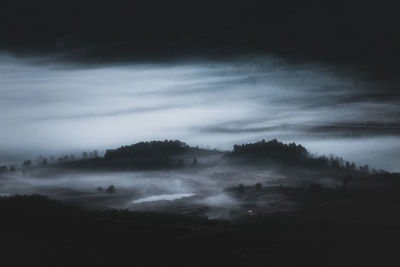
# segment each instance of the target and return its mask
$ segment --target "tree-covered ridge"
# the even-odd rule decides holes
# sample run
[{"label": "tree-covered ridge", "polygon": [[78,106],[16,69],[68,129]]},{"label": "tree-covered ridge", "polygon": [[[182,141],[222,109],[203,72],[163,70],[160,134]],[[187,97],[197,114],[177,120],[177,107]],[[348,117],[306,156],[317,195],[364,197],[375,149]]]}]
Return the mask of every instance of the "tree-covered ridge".
[{"label": "tree-covered ridge", "polygon": [[132,157],[145,156],[159,156],[172,154],[174,153],[185,152],[189,150],[189,146],[185,143],[178,140],[166,140],[162,141],[141,142],[128,146],[122,146],[116,149],[107,149],[104,157],[107,159],[128,158]]},{"label": "tree-covered ridge", "polygon": [[[154,169],[181,168],[187,166],[196,166],[198,162],[198,157],[205,157],[216,154],[225,155],[225,159],[233,159],[244,160],[247,164],[258,163],[267,161],[285,166],[292,166],[303,167],[313,169],[319,169],[344,170],[350,173],[354,171],[365,173],[384,173],[384,170],[380,170],[370,169],[368,165],[357,166],[352,162],[346,161],[339,157],[332,155],[328,156],[324,155],[320,156],[316,156],[312,154],[303,146],[294,142],[286,144],[275,139],[268,141],[262,140],[255,143],[237,144],[233,146],[233,151],[226,152],[190,146],[182,141],[176,140],[152,141],[141,142],[127,146],[122,146],[118,148],[106,150],[104,157],[98,155],[98,151],[88,153],[83,151],[82,158],[76,158],[72,155],[62,157],[56,162],[52,156],[49,161],[41,156],[37,159],[37,165],[33,165],[32,160],[25,160],[19,170],[14,166],[0,166],[0,173],[9,171],[14,172],[18,170],[26,171],[34,167],[49,167],[54,166],[70,168],[79,168],[94,169],[98,168],[107,169]],[[210,163],[218,164],[218,159],[214,158]]]},{"label": "tree-covered ridge", "polygon": [[268,157],[276,159],[297,160],[306,158],[309,156],[309,152],[301,145],[297,145],[293,142],[294,143],[285,144],[275,139],[266,142],[263,138],[263,140],[253,143],[238,145],[237,144],[233,146],[233,152],[236,154],[250,154],[255,156],[259,156]]},{"label": "tree-covered ridge", "polygon": [[[296,165],[300,165],[304,167],[319,168],[326,168],[326,167],[338,169],[356,170],[356,165],[339,157],[333,156],[328,157],[324,155],[318,157],[311,154],[306,148],[299,144],[293,143],[286,144],[278,141],[277,138],[269,141],[262,140],[255,143],[251,143],[233,146],[233,151],[230,155],[237,156],[244,156],[252,159],[253,160],[269,160],[278,163]],[[369,173],[369,169],[368,165],[358,167],[361,172]],[[373,172],[377,172],[375,169]]]}]

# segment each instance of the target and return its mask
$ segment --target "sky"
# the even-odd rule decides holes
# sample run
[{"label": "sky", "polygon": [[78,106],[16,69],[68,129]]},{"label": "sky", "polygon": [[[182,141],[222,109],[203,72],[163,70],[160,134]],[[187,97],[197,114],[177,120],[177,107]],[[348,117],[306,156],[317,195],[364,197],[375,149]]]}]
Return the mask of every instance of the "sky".
[{"label": "sky", "polygon": [[127,62],[123,63],[93,64],[67,63],[56,57],[16,57],[4,52],[0,58],[0,163],[18,162],[28,157],[58,155],[96,149],[101,152],[106,149],[148,140],[178,139],[193,145],[231,151],[233,144],[276,138],[280,141],[301,143],[316,155],[332,153],[359,164],[368,164],[372,167],[400,172],[400,112],[399,108],[400,100],[396,83],[369,79],[366,75],[348,68],[333,66],[326,63],[294,63],[275,56],[261,55],[240,56],[227,60],[191,59],[160,63]]}]

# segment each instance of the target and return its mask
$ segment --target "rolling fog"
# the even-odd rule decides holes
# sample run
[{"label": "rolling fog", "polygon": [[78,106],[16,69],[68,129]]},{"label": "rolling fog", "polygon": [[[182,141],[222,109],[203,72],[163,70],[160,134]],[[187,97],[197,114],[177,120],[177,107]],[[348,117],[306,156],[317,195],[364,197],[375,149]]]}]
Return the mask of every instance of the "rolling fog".
[{"label": "rolling fog", "polygon": [[362,74],[321,64],[297,64],[266,56],[239,58],[228,62],[192,61],[163,64],[77,65],[60,61],[56,58],[17,58],[4,54],[0,58],[0,163],[18,163],[27,158],[35,159],[39,155],[47,156],[74,153],[95,149],[102,151],[106,149],[145,140],[179,139],[191,145],[230,150],[233,144],[275,138],[287,142],[295,141],[304,145],[315,154],[335,154],[360,164],[366,164],[391,171],[400,171],[398,160],[400,156],[399,100],[398,91],[394,84],[370,80]]},{"label": "rolling fog", "polygon": [[[272,171],[259,171],[225,165],[220,158],[213,157],[214,164],[204,163],[207,159],[201,158],[200,168],[163,171],[85,172],[49,168],[43,169],[33,169],[25,173],[18,171],[14,173],[0,174],[0,196],[9,196],[17,194],[40,194],[48,197],[88,208],[101,209],[117,208],[122,209],[170,212],[204,215],[214,218],[232,218],[233,214],[247,214],[246,201],[236,198],[235,193],[240,183],[253,188],[255,183],[261,182],[265,186],[277,185],[281,183],[290,184],[289,178]],[[282,202],[282,196],[274,195],[269,195],[267,199],[262,200],[264,204]],[[115,192],[110,193],[105,190],[112,184],[115,188]],[[268,210],[269,206],[265,205],[264,209]]]}]

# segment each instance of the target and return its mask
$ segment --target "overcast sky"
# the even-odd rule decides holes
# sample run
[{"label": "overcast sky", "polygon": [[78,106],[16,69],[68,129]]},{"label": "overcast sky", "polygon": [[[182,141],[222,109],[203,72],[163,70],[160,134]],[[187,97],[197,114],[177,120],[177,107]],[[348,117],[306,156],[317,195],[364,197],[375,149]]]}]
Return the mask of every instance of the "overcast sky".
[{"label": "overcast sky", "polygon": [[378,168],[400,171],[400,144],[399,140],[400,128],[400,99],[394,84],[380,82],[371,82],[360,74],[319,64],[289,64],[277,58],[267,57],[248,57],[227,62],[191,61],[163,64],[75,65],[58,63],[57,59],[15,58],[3,53],[0,58],[0,161],[7,162],[41,154],[79,153],[85,150],[96,149],[101,150],[144,140],[163,139],[179,139],[193,145],[229,150],[233,144],[273,138],[288,142],[295,141],[303,144],[316,154],[335,154],[360,163],[367,163]]}]

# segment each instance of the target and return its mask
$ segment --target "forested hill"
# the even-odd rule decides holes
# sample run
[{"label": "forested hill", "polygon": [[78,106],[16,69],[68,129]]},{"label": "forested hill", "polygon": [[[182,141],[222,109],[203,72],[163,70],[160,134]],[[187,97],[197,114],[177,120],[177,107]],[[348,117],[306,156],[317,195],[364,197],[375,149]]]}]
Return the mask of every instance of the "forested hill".
[{"label": "forested hill", "polygon": [[58,164],[58,166],[70,168],[99,169],[110,169],[117,170],[138,169],[152,170],[165,169],[172,169],[190,166],[196,166],[198,161],[196,157],[203,156],[207,156],[211,154],[219,154],[223,153],[215,150],[202,149],[198,147],[192,147],[185,143],[178,140],[166,140],[162,141],[155,141],[141,142],[134,144],[113,149],[107,149],[103,157],[99,157],[83,160],[77,160],[65,162]]},{"label": "forested hill", "polygon": [[178,140],[166,140],[164,141],[159,141],[141,142],[128,146],[122,146],[116,149],[110,149],[106,151],[105,155],[105,159],[114,159],[131,157],[152,156],[168,156],[172,154],[187,152],[194,149],[185,143]]},{"label": "forested hill", "polygon": [[232,151],[219,151],[190,146],[187,144],[178,140],[172,140],[141,142],[127,146],[122,146],[118,148],[106,150],[104,157],[97,157],[86,159],[76,160],[72,160],[55,164],[55,166],[69,168],[100,169],[112,169],[116,170],[137,169],[145,169],[149,170],[164,169],[171,169],[188,167],[192,168],[202,166],[206,161],[208,165],[215,165],[223,162],[229,166],[235,166],[238,164],[246,164],[250,166],[255,164],[267,167],[271,164],[295,168],[321,169],[338,170],[350,172],[360,172],[364,173],[375,172],[379,172],[366,165],[357,167],[353,162],[343,160],[342,158],[335,156],[316,156],[311,154],[306,148],[299,144],[292,143],[286,144],[275,139],[270,141],[262,140],[258,142],[238,145],[234,145]]},{"label": "forested hill", "polygon": [[[356,167],[355,162],[345,161],[342,157],[332,156],[327,157],[326,155],[318,156],[313,155],[303,146],[299,144],[293,143],[286,144],[278,141],[277,138],[269,141],[262,140],[258,142],[238,145],[233,145],[233,150],[228,156],[235,159],[240,159],[255,162],[272,162],[289,166],[298,166],[312,168],[322,168],[345,169],[355,171]],[[369,172],[369,165],[359,166],[358,170],[364,172]]]}]

